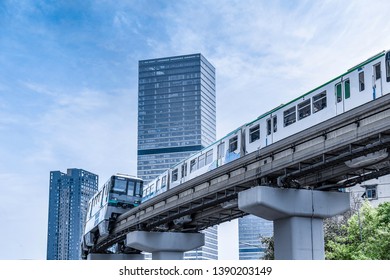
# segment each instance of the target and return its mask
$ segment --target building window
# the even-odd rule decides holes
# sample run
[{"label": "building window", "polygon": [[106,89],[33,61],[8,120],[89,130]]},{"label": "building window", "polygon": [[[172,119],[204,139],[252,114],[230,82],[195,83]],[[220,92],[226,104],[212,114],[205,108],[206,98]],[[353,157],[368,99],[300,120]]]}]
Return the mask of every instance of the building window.
[{"label": "building window", "polygon": [[235,151],[236,149],[237,151],[238,145],[238,137],[236,136],[232,138],[229,141],[229,151],[230,153]]},{"label": "building window", "polygon": [[294,106],[289,109],[285,111],[284,112],[284,125],[285,127],[290,125],[296,122],[296,107]]},{"label": "building window", "polygon": [[249,129],[249,142],[251,143],[259,139],[260,139],[260,126],[258,125],[255,126]]},{"label": "building window", "polygon": [[359,73],[359,91],[363,91],[365,89],[364,76],[364,71],[363,71]]},{"label": "building window", "polygon": [[308,116],[310,116],[311,112],[311,106],[310,99],[304,101],[299,104],[298,105],[298,119],[300,120]]},{"label": "building window", "polygon": [[367,199],[375,199],[379,198],[377,196],[377,187],[376,185],[372,185],[370,186],[366,186],[366,190],[365,194]]},{"label": "building window", "polygon": [[325,91],[313,96],[313,113],[315,113],[327,107],[327,102],[326,91]]}]

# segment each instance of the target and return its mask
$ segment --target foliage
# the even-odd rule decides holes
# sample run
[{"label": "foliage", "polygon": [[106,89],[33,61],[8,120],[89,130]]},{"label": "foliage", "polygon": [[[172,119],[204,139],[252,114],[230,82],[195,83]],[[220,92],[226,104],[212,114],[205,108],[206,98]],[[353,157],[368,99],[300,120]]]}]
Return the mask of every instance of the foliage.
[{"label": "foliage", "polygon": [[330,232],[326,238],[326,259],[351,260],[363,260],[367,259],[378,260],[390,260],[390,202],[380,204],[377,208],[373,207],[366,201],[361,208],[348,219],[347,223],[341,223],[337,231]]},{"label": "foliage", "polygon": [[[341,215],[324,220],[324,234],[326,259],[333,260],[390,260],[390,202],[381,203],[377,208],[372,207],[366,200],[361,207],[356,200],[351,210]],[[274,237],[260,237],[261,241],[265,248],[264,260],[270,260],[274,259]]]},{"label": "foliage", "polygon": [[260,236],[260,240],[262,244],[265,248],[264,255],[262,259],[265,260],[274,260],[274,240],[273,236],[269,237],[265,236]]}]

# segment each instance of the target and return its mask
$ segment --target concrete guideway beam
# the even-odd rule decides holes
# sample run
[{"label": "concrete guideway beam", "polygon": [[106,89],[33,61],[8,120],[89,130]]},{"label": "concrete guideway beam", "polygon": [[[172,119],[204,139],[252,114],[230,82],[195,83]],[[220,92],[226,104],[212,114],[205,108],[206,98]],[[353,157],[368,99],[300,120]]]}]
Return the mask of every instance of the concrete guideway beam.
[{"label": "concrete guideway beam", "polygon": [[184,252],[199,248],[205,244],[205,235],[202,233],[191,233],[169,232],[156,232],[134,231],[127,234],[125,246],[139,250],[152,253],[152,260],[182,260],[184,256]]},{"label": "concrete guideway beam", "polygon": [[286,189],[274,188],[266,186],[259,186],[239,193],[238,205],[242,211],[270,220],[274,221],[274,241],[275,259],[325,259],[324,245],[323,219],[345,212],[350,208],[350,193],[328,192],[300,189]]}]

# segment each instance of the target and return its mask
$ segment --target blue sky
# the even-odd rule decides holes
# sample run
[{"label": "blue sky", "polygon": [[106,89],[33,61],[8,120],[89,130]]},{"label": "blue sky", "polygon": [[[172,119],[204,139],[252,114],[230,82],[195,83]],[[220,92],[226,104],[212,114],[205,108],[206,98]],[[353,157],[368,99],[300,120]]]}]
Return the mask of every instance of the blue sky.
[{"label": "blue sky", "polygon": [[65,172],[67,168],[82,168],[98,174],[102,184],[110,175],[118,172],[136,174],[137,98],[138,60],[201,52],[217,69],[217,136],[221,137],[238,126],[255,118],[264,112],[290,100],[329,80],[369,57],[390,47],[390,22],[388,18],[390,4],[387,0],[337,1],[229,1],[199,1],[115,0],[52,1],[0,0],[0,200],[0,219],[2,223],[0,234],[0,259],[46,259],[46,247],[49,172],[56,169]]}]

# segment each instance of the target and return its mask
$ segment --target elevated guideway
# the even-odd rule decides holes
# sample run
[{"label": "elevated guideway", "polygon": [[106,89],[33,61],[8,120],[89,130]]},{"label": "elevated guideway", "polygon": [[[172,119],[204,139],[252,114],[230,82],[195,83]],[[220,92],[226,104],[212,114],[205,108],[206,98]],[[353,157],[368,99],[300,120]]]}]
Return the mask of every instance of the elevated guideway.
[{"label": "elevated guideway", "polygon": [[127,212],[119,217],[109,236],[105,238],[99,238],[96,245],[90,252],[95,253],[103,253],[111,246],[116,243],[125,244],[126,234],[135,231],[146,231],[197,232],[211,226],[243,216],[248,214],[238,208],[238,193],[260,185],[281,188],[304,189],[330,191],[352,186],[358,183],[390,173],[390,164],[387,149],[390,145],[390,95],[386,95],[369,103],[342,114],[252,153],[246,155],[230,163],[204,174],[162,194]]}]

